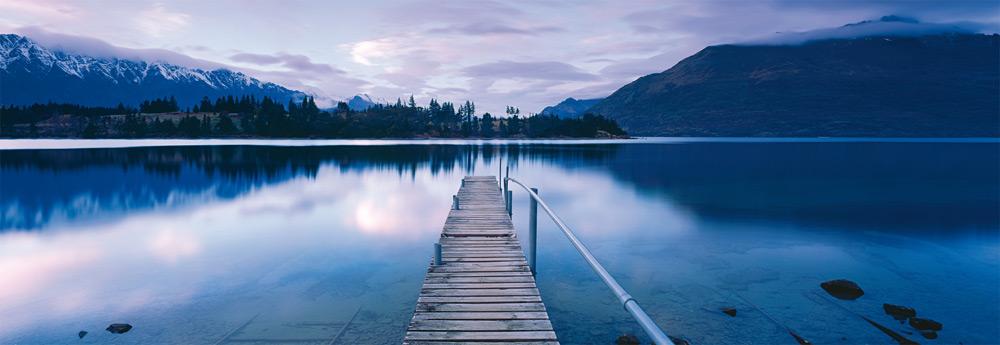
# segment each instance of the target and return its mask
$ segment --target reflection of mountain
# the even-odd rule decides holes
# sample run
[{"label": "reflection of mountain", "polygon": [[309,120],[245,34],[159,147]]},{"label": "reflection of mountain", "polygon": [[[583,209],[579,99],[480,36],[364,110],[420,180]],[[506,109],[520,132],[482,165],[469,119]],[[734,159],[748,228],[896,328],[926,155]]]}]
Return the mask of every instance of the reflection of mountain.
[{"label": "reflection of mountain", "polygon": [[517,157],[526,155],[535,159],[559,162],[599,161],[613,152],[609,149],[568,149],[561,145],[533,146],[459,145],[404,145],[400,146],[340,146],[318,147],[231,146],[147,147],[116,149],[48,150],[0,150],[0,229],[20,228],[25,229],[40,228],[52,221],[96,219],[135,210],[182,205],[200,200],[237,197],[261,186],[283,182],[299,177],[314,178],[321,165],[330,165],[342,171],[395,171],[400,175],[414,175],[419,170],[427,169],[434,175],[456,169],[471,173],[479,160],[488,165],[502,155]]},{"label": "reflection of mountain", "polygon": [[924,229],[929,230],[975,228],[996,231],[1000,217],[1000,165],[1000,146],[992,144],[929,143],[699,143],[678,145],[624,145],[607,165],[616,178],[634,184],[638,190],[665,195],[704,219],[741,221],[749,219],[822,225],[856,226],[867,229]]}]

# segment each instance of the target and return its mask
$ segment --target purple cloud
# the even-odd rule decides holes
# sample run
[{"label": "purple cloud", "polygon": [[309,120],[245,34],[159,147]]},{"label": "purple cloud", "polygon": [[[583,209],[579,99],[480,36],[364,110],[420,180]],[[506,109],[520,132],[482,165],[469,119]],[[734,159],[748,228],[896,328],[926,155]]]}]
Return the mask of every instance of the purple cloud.
[{"label": "purple cloud", "polygon": [[501,61],[470,66],[461,70],[463,74],[470,77],[480,78],[501,79],[526,79],[560,81],[590,81],[599,80],[598,76],[586,72],[576,67],[566,63],[553,61],[533,62],[517,62],[505,60]]},{"label": "purple cloud", "polygon": [[41,45],[53,50],[85,55],[101,58],[114,58],[168,63],[175,65],[205,69],[229,68],[229,66],[211,61],[203,60],[165,49],[135,49],[116,46],[99,39],[88,37],[56,33],[34,26],[16,28],[14,32],[30,38]]},{"label": "purple cloud", "polygon": [[924,23],[911,18],[892,16],[887,16],[877,20],[872,20],[836,27],[799,32],[779,33],[741,43],[742,44],[787,45],[801,44],[806,42],[827,39],[834,39],[855,38],[877,36],[917,36],[950,33],[974,33],[993,30],[997,28],[986,24],[969,22],[951,23]]},{"label": "purple cloud", "polygon": [[429,0],[420,0],[401,5],[398,9],[390,11],[384,11],[390,23],[414,25],[424,23],[456,23],[461,24],[478,21],[483,22],[495,21],[505,18],[514,18],[524,16],[525,12],[508,2],[496,1]]},{"label": "purple cloud", "polygon": [[303,55],[279,53],[274,55],[247,53],[239,53],[228,57],[233,61],[265,66],[266,65],[279,65],[286,68],[300,72],[319,73],[345,74],[345,71],[335,68],[328,64],[315,63],[308,57]]},{"label": "purple cloud", "polygon": [[931,18],[940,16],[953,17],[957,16],[966,17],[982,17],[983,19],[996,18],[996,14],[1000,11],[1000,2],[988,0],[960,0],[938,1],[893,0],[837,1],[790,0],[769,0],[774,7],[796,10],[802,9],[807,10],[818,10],[823,11],[853,9],[868,9],[882,14],[891,13],[897,13],[934,19],[941,18]]},{"label": "purple cloud", "polygon": [[243,53],[239,53],[229,57],[231,61],[249,63],[259,65],[269,65],[281,63],[283,60],[276,56],[263,54]]},{"label": "purple cloud", "polygon": [[558,32],[565,31],[561,28],[553,26],[541,26],[524,28],[520,28],[504,24],[494,23],[477,22],[475,23],[460,25],[454,25],[446,27],[430,29],[426,32],[434,34],[460,34],[477,36],[480,35],[523,35],[534,36],[545,33]]}]

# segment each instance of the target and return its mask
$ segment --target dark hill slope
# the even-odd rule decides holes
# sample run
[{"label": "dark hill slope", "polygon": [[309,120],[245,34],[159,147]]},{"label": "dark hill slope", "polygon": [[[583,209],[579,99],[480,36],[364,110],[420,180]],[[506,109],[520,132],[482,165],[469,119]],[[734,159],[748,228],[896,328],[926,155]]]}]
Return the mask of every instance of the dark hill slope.
[{"label": "dark hill slope", "polygon": [[725,45],[708,47],[663,72],[645,76],[619,89],[589,110],[616,119],[630,134],[682,136],[1000,136],[1000,36],[976,34],[944,34],[918,37],[875,37],[825,40],[796,45]]}]

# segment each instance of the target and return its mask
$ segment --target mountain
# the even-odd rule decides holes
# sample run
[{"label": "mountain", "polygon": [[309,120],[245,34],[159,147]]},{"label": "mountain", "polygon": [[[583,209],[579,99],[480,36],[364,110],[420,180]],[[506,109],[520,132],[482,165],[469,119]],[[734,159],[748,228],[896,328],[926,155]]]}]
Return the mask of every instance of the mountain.
[{"label": "mountain", "polygon": [[283,103],[293,98],[299,98],[305,94],[271,83],[266,83],[243,74],[225,69],[206,70],[185,67],[159,62],[134,61],[125,59],[93,57],[48,49],[23,36],[12,34],[1,34],[0,40],[0,105],[22,105],[52,101],[95,106],[99,105],[112,106],[122,103],[135,105],[144,100],[174,96],[182,107],[193,105],[206,96],[212,99],[227,95],[254,95],[258,97],[268,96]]},{"label": "mountain", "polygon": [[575,99],[571,97],[553,106],[546,106],[539,114],[552,115],[564,118],[574,118],[579,117],[586,113],[592,106],[600,102],[603,99]]},{"label": "mountain", "polygon": [[[694,136],[844,136],[915,137],[1000,136],[1000,36],[957,32],[944,32],[919,35],[878,35],[853,38],[819,39],[797,44],[759,44],[710,46],[663,72],[644,76],[622,87],[589,110],[617,120],[631,135]],[[910,24],[896,21],[893,25]]]},{"label": "mountain", "polygon": [[366,94],[359,94],[345,101],[350,109],[356,111],[363,111],[379,103],[375,101],[368,95]]}]

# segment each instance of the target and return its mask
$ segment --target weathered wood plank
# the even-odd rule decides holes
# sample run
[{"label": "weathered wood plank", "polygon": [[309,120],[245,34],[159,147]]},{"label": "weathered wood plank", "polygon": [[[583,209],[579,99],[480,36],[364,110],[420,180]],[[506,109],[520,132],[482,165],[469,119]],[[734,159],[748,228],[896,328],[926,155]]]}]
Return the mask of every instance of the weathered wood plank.
[{"label": "weathered wood plank", "polygon": [[557,341],[554,331],[503,331],[469,332],[458,331],[448,332],[418,332],[407,332],[406,339],[411,341],[430,340],[471,341],[500,341],[513,342],[536,341]]},{"label": "weathered wood plank", "polygon": [[524,258],[520,253],[513,251],[505,251],[471,252],[463,252],[443,251],[442,254],[443,258],[456,258],[454,259],[463,258]]},{"label": "weathered wood plank", "polygon": [[418,303],[515,303],[537,303],[541,302],[540,296],[534,295],[527,295],[523,296],[418,296]]},{"label": "weathered wood plank", "polygon": [[523,266],[528,264],[524,259],[517,260],[502,259],[492,260],[479,260],[457,259],[443,259],[443,265],[450,265],[454,267],[477,267],[500,266]]},{"label": "weathered wood plank", "polygon": [[429,271],[427,275],[428,278],[457,277],[500,277],[523,276],[531,276],[530,271],[510,271],[488,272],[441,272]]},{"label": "weathered wood plank", "polygon": [[536,288],[535,283],[531,282],[505,283],[483,283],[479,282],[471,283],[456,283],[452,282],[448,283],[431,283],[425,282],[423,286],[424,289],[499,289],[522,288]]},{"label": "weathered wood plank", "polygon": [[[499,343],[490,341],[405,341],[403,345],[495,345]],[[558,341],[520,341],[515,344],[522,345],[558,345]]]},{"label": "weathered wood plank", "polygon": [[430,312],[533,312],[545,312],[546,310],[539,298],[536,302],[526,302],[496,303],[419,303],[416,308],[417,311]]},{"label": "weathered wood plank", "polygon": [[552,326],[548,320],[413,320],[410,324],[410,331],[512,331],[552,331]]},{"label": "weathered wood plank", "polygon": [[413,320],[547,320],[549,315],[545,312],[416,312],[413,317]]},{"label": "weathered wood plank", "polygon": [[[454,266],[467,265],[487,265],[483,262],[496,261],[526,262],[523,257],[497,256],[490,256],[490,254],[480,254],[472,253],[472,255],[452,256],[451,257],[443,256],[442,258],[445,263],[441,266],[446,266],[451,264]],[[490,259],[488,260],[480,260],[482,259]]]},{"label": "weathered wood plank", "polygon": [[454,266],[450,266],[444,265],[445,266],[431,268],[431,272],[448,273],[499,273],[517,271],[531,273],[527,266],[479,266],[468,264],[460,266],[456,263]]},{"label": "weathered wood plank", "polygon": [[521,288],[499,289],[431,289],[425,288],[421,290],[421,296],[428,297],[459,296],[479,297],[494,296],[538,296],[539,294],[537,288]]},{"label": "weathered wood plank", "polygon": [[461,283],[533,283],[534,279],[529,276],[511,276],[489,277],[433,277],[427,276],[424,281],[425,284]]}]

